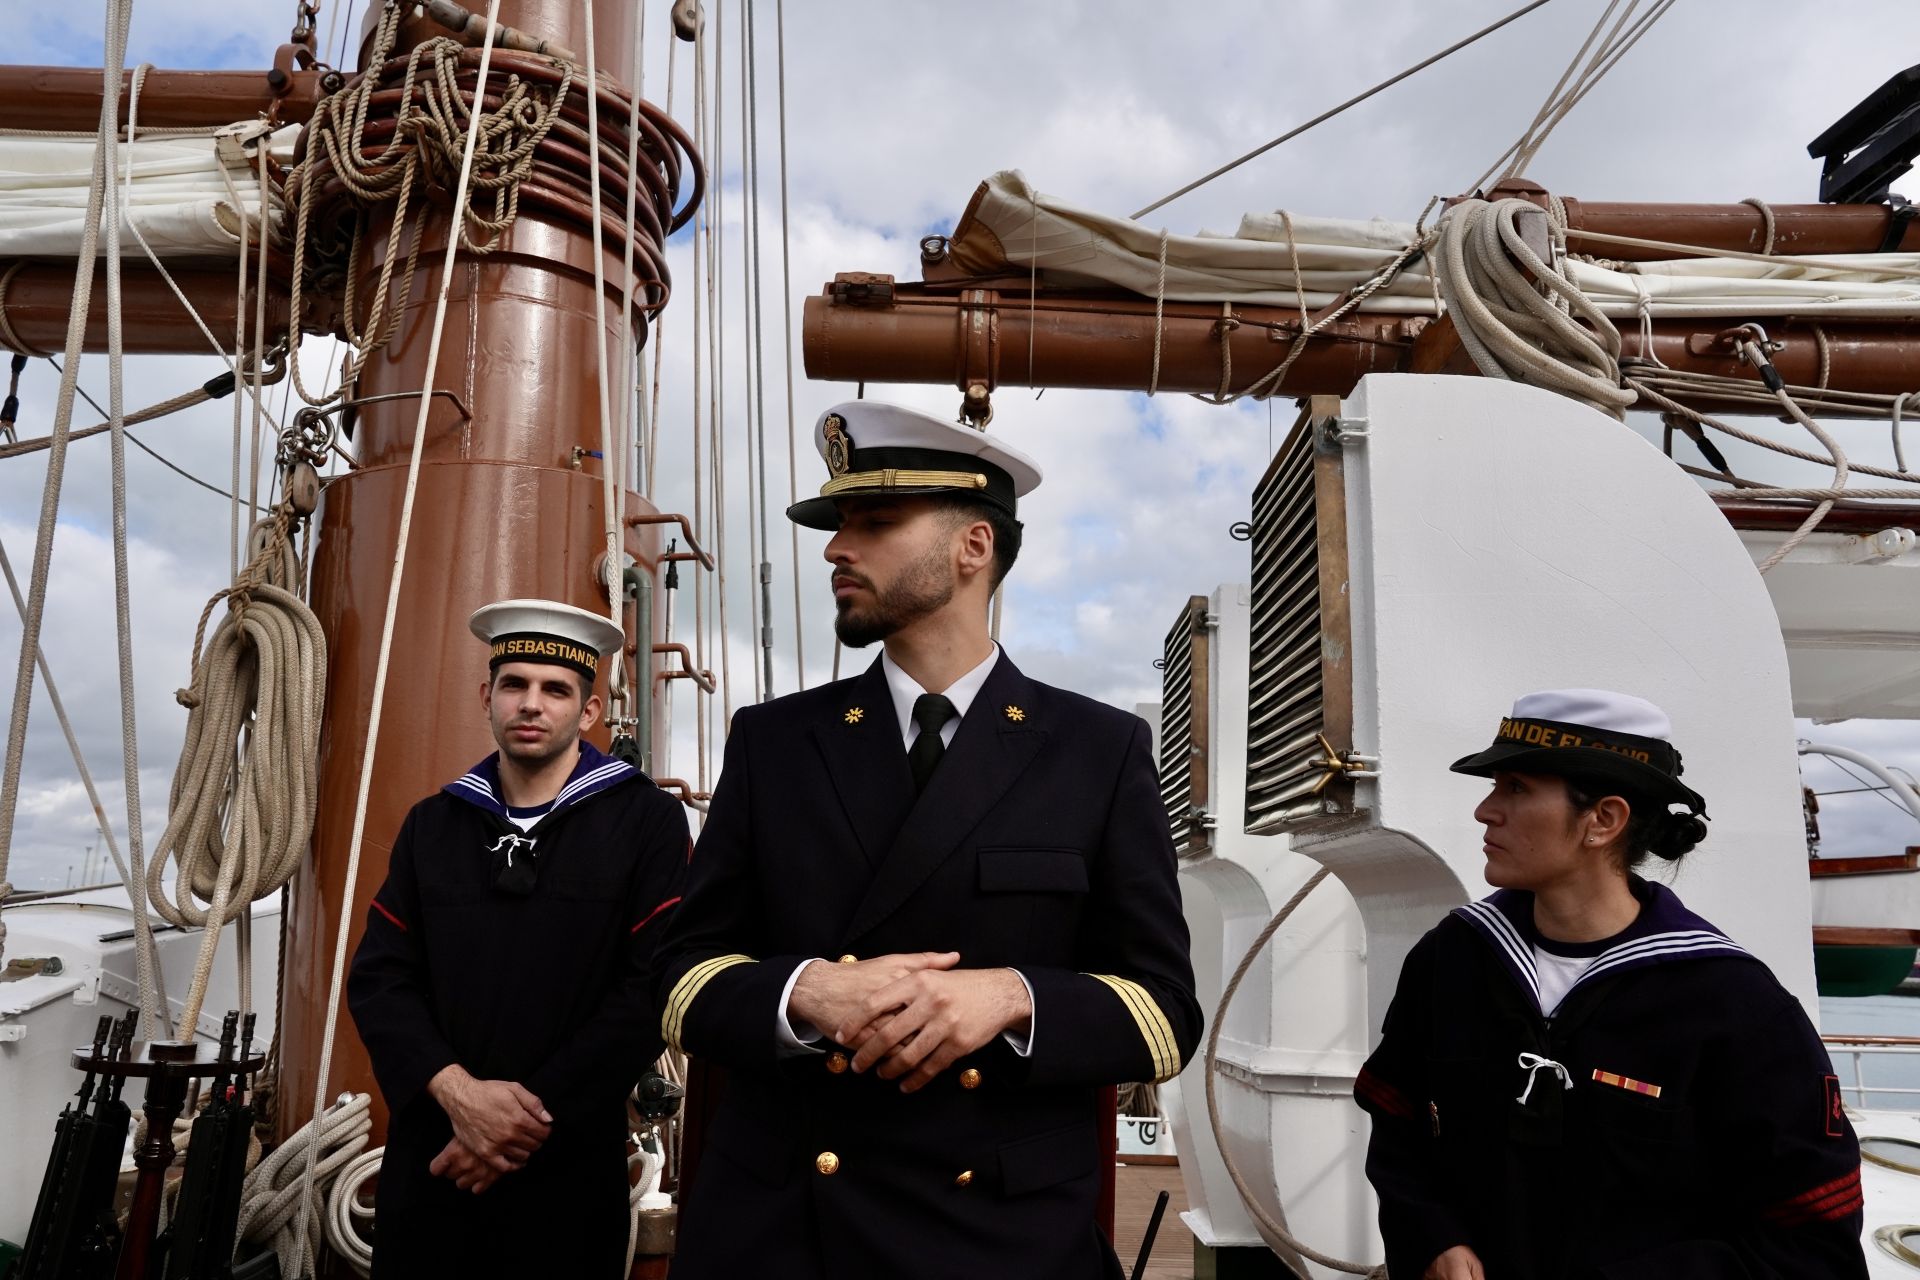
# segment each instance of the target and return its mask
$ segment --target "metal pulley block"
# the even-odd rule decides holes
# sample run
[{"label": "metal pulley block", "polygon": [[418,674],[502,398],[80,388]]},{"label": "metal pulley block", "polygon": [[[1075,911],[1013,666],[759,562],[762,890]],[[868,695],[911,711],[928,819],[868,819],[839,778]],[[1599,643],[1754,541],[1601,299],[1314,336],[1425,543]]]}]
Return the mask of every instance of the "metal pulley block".
[{"label": "metal pulley block", "polygon": [[288,468],[284,485],[286,499],[297,516],[304,517],[310,516],[317,508],[321,486],[317,470],[308,462],[301,459]]},{"label": "metal pulley block", "polygon": [[671,19],[676,37],[682,41],[691,42],[695,41],[704,22],[704,13],[698,0],[676,0],[671,9]]}]

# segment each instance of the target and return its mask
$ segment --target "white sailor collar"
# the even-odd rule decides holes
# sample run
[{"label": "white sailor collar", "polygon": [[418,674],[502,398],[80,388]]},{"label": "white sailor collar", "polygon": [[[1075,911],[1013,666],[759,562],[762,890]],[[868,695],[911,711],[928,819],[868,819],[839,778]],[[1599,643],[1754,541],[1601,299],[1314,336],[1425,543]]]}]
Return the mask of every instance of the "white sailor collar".
[{"label": "white sailor collar", "polygon": [[[1653,965],[1713,957],[1755,958],[1709,922],[1687,909],[1677,896],[1664,886],[1632,875],[1631,888],[1643,906],[1638,917],[1570,986],[1560,1005],[1582,986],[1602,976]],[[1535,932],[1532,923],[1533,893],[1502,888],[1483,900],[1456,908],[1451,912],[1487,941],[1504,968],[1522,990],[1530,994],[1538,1007],[1539,987],[1531,940]]]},{"label": "white sailor collar", "polygon": [[[549,814],[616,785],[639,770],[600,751],[592,743],[582,740],[575,768],[553,802]],[[447,793],[505,819],[509,816],[502,796],[499,778],[499,760],[497,750],[460,777],[442,788]]]}]

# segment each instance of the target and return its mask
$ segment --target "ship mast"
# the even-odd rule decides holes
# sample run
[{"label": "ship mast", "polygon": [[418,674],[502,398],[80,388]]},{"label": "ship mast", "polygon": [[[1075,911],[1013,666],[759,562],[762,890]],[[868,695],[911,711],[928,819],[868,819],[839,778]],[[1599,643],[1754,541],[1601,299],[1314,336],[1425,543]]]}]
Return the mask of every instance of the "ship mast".
[{"label": "ship mast", "polygon": [[[606,352],[610,420],[631,421],[634,387],[624,335],[643,345],[652,313],[665,298],[664,244],[669,214],[640,199],[649,249],[634,255],[641,288],[625,329],[624,174],[631,86],[637,77],[634,5],[600,3],[594,13],[603,196],[602,292],[596,293],[583,66],[521,192],[517,217],[489,253],[460,248],[432,388],[424,387],[440,262],[453,227],[446,189],[420,194],[432,207],[391,342],[374,350],[347,394],[355,465],[328,483],[317,519],[311,601],[330,639],[330,667],[313,856],[295,877],[284,933],[277,1122],[282,1137],[304,1124],[318,1081],[336,932],[343,918],[355,941],[405,811],[493,749],[477,700],[486,662],[464,621],[483,602],[535,595],[606,613],[604,467],[626,488],[625,458],[603,457],[596,349]],[[140,129],[193,127],[264,117],[276,125],[308,121],[319,99],[352,83],[288,47],[262,72],[149,72],[140,97]],[[359,873],[348,898],[346,867],[385,603],[421,396],[431,399],[401,603],[397,615]],[[101,99],[98,72],[44,67],[0,67],[0,119],[41,128],[94,129]],[[0,329],[16,349],[39,355],[61,344],[72,268],[0,260]],[[126,351],[203,353],[200,336],[158,273],[129,260],[124,280]],[[649,590],[669,535],[683,547],[676,557],[706,561],[686,520],[626,491],[623,546]],[[290,315],[292,264],[277,245],[268,265],[268,330],[339,331],[346,278],[304,294],[300,316]],[[584,51],[587,20],[579,0],[502,0],[498,20],[534,45]],[[217,332],[232,332],[238,310],[251,321],[257,298],[237,304],[231,268],[174,271],[192,304]],[[641,699],[658,698],[671,673],[654,660],[661,613],[627,604],[627,681]],[[386,1119],[363,1046],[348,1019],[340,1019],[324,1093],[373,1093],[378,1143]],[[700,195],[699,158],[660,116],[637,169],[677,169],[681,213]],[[363,309],[382,255],[409,231],[375,208],[353,268]],[[512,74],[546,90],[560,63],[501,43],[486,92],[491,106]],[[449,31],[409,5],[392,57]],[[336,192],[300,192],[337,221],[359,216]],[[86,350],[105,349],[104,292],[96,291]],[[665,758],[663,718],[641,714],[654,758]],[[368,11],[357,57],[369,58],[384,5]],[[475,67],[463,61],[458,82],[470,97]],[[376,94],[368,150],[377,137],[383,94]]]}]

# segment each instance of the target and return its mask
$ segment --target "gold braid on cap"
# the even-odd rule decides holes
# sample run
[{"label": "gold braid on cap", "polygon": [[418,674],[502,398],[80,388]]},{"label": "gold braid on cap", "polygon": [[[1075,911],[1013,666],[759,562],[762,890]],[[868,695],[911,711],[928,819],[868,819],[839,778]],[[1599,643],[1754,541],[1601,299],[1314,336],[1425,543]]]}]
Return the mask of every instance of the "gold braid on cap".
[{"label": "gold braid on cap", "polygon": [[820,497],[830,497],[845,492],[870,489],[939,488],[986,490],[989,478],[983,473],[888,468],[881,470],[838,475],[828,481],[820,490]]}]

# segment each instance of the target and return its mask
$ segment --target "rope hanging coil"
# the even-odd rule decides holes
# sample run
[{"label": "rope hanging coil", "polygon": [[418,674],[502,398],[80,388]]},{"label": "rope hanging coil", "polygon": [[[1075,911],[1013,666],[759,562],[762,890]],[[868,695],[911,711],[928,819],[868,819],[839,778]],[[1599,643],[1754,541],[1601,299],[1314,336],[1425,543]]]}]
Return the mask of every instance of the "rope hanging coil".
[{"label": "rope hanging coil", "polygon": [[[281,503],[271,519],[254,525],[252,558],[233,586],[215,595],[204,609],[194,638],[191,687],[176,696],[189,710],[185,739],[171,788],[169,820],[147,872],[147,893],[158,914],[175,926],[205,929],[181,1024],[190,1033],[202,1005],[221,928],[289,880],[308,847],[317,805],[317,761],[327,657],[326,639],[312,610],[295,593],[300,571],[288,532],[291,504]],[[213,609],[224,598],[230,609],[208,638],[205,628]],[[164,885],[169,861],[175,866],[172,897]]]}]

